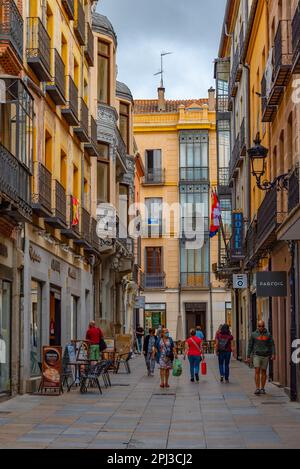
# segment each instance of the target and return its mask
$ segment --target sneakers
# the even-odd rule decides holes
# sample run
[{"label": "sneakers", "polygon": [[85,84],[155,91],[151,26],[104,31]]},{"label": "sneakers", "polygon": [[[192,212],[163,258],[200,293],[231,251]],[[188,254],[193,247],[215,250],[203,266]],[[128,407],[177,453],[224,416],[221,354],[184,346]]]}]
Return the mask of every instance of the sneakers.
[{"label": "sneakers", "polygon": [[196,381],[199,382],[199,375],[197,374],[195,374]]},{"label": "sneakers", "polygon": [[266,393],[265,389],[261,389],[260,392],[260,394],[265,395],[266,395]]},{"label": "sneakers", "polygon": [[255,394],[256,395],[260,395],[261,394],[261,390],[260,389],[256,389]]},{"label": "sneakers", "polygon": [[224,381],[224,377],[222,375],[220,378],[220,382],[223,383]]}]

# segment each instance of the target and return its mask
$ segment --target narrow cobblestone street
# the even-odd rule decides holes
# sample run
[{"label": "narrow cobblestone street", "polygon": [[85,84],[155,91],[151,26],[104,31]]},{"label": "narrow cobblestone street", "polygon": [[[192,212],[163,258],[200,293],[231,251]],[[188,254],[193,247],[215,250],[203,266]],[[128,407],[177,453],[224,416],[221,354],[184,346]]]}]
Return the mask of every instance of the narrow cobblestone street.
[{"label": "narrow cobblestone street", "polygon": [[256,397],[253,393],[253,371],[243,364],[233,361],[231,381],[230,385],[222,384],[218,381],[217,363],[214,357],[208,358],[208,375],[201,378],[199,385],[190,383],[187,363],[181,378],[172,378],[170,390],[160,390],[158,369],[154,378],[147,377],[145,373],[144,360],[139,357],[131,361],[132,375],[126,375],[122,369],[120,374],[112,376],[112,388],[103,391],[103,397],[94,389],[83,395],[75,388],[59,397],[52,397],[25,395],[0,403],[0,448],[82,448],[99,449],[103,448],[130,449],[155,448],[159,449],[174,448],[198,449],[213,448],[300,448],[300,403],[291,404],[282,389],[269,384],[267,396]]}]

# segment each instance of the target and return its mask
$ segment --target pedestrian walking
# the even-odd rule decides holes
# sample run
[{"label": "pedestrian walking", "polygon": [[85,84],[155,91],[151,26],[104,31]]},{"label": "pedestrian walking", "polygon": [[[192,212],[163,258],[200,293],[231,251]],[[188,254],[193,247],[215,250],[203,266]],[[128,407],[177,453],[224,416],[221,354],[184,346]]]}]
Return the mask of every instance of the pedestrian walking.
[{"label": "pedestrian walking", "polygon": [[175,349],[175,345],[173,340],[170,336],[168,329],[164,328],[162,331],[161,338],[159,342],[158,353],[157,359],[160,367],[160,375],[161,381],[160,388],[169,388],[169,374],[173,367],[174,358],[178,358]]},{"label": "pedestrian walking", "polygon": [[197,326],[196,329],[196,336],[203,341],[204,341],[205,337],[201,326]]},{"label": "pedestrian walking", "polygon": [[141,354],[142,350],[142,339],[145,334],[144,333],[144,329],[138,324],[136,329],[136,333],[137,343],[138,353]]},{"label": "pedestrian walking", "polygon": [[195,382],[195,377],[197,382],[199,382],[199,378],[200,364],[202,360],[203,353],[202,348],[202,344],[203,340],[196,335],[196,330],[192,329],[190,332],[190,338],[186,340],[186,346],[185,357],[188,356],[189,362],[190,364],[191,382]]},{"label": "pedestrian walking", "polygon": [[145,358],[147,370],[148,372],[148,376],[154,376],[155,366],[156,362],[156,358],[158,347],[158,339],[155,334],[155,329],[150,329],[149,331],[149,335],[145,336],[143,350]]},{"label": "pedestrian walking", "polygon": [[90,344],[89,354],[89,358],[91,361],[91,365],[95,365],[99,361],[100,357],[100,349],[99,345],[100,343],[100,339],[104,337],[103,331],[100,328],[96,327],[96,325],[95,321],[90,321],[88,331],[87,329],[86,336],[86,340],[88,340]]},{"label": "pedestrian walking", "polygon": [[254,332],[252,334],[249,341],[247,362],[250,363],[251,361],[251,357],[253,357],[253,363],[255,370],[256,395],[265,395],[266,393],[265,389],[267,378],[267,371],[270,359],[274,361],[276,358],[275,345],[274,340],[272,336],[268,331],[265,326],[265,321],[259,321],[258,325],[258,329]]},{"label": "pedestrian walking", "polygon": [[218,357],[220,374],[220,381],[224,383],[224,379],[227,384],[229,383],[230,369],[230,365],[231,357],[233,349],[232,346],[232,342],[234,339],[232,335],[228,324],[224,324],[221,329],[216,335],[216,339],[215,350]]}]

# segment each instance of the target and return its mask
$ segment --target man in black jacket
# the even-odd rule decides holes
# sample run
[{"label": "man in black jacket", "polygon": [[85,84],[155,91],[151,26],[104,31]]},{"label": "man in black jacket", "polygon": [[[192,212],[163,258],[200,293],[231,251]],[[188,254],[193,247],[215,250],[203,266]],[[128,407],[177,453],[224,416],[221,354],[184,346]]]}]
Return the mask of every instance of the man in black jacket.
[{"label": "man in black jacket", "polygon": [[155,331],[154,329],[150,329],[149,331],[149,335],[146,336],[144,342],[143,351],[145,358],[147,368],[148,372],[148,376],[154,376],[155,365],[156,359],[155,359],[157,352],[158,343],[158,339],[155,335]]}]

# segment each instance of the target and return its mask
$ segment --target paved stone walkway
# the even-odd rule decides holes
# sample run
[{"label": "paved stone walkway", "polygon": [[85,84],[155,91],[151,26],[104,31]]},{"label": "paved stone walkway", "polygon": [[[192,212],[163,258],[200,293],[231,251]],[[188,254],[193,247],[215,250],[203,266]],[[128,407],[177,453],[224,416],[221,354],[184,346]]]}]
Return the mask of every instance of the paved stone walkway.
[{"label": "paved stone walkway", "polygon": [[96,390],[89,390],[89,394],[81,395],[78,388],[59,397],[49,397],[28,395],[20,396],[0,404],[0,448],[121,448],[126,449],[153,448],[158,449],[179,448],[300,448],[300,403],[292,404],[282,390],[272,385],[267,386],[268,396],[254,397],[253,371],[243,364],[233,361],[231,383],[227,385],[219,383],[216,360],[213,356],[208,358],[208,375],[200,379],[200,384],[189,383],[188,364],[184,366],[183,376],[179,378],[172,378],[170,390],[162,390],[159,386],[159,371],[154,378],[146,376],[143,358],[139,357],[131,361],[132,375],[122,374],[112,375],[112,388],[105,390],[102,397]]}]

